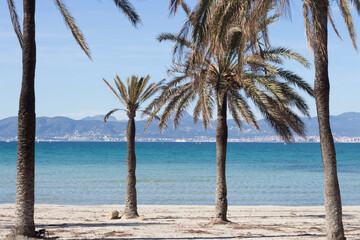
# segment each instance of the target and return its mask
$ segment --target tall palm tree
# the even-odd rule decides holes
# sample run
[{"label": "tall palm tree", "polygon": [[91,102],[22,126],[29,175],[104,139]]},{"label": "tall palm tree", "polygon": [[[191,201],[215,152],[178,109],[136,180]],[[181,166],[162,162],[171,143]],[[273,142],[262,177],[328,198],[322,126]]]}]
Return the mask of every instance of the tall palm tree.
[{"label": "tall palm tree", "polygon": [[[16,200],[16,204],[15,225],[13,229],[13,234],[27,236],[31,237],[35,235],[34,214],[34,185],[35,153],[35,128],[36,124],[34,84],[35,80],[36,53],[35,30],[35,0],[23,0],[23,12],[24,16],[23,25],[23,33],[22,33],[18,15],[16,11],[14,0],[7,0],[12,23],[22,49],[22,59],[23,67],[22,84],[19,102],[18,123],[18,142],[17,165]],[[62,0],[53,0],[64,18],[66,24],[70,29],[76,41],[91,60],[91,54],[82,33],[78,27],[76,22]],[[115,5],[124,12],[134,25],[139,22],[139,17],[127,0],[114,0]]]},{"label": "tall palm tree", "polygon": [[[175,42],[175,55],[179,54],[171,71],[177,76],[165,86],[160,95],[148,107],[145,112],[153,112],[145,126],[146,128],[159,112],[163,111],[159,121],[159,128],[163,130],[173,113],[174,118],[173,123],[176,128],[184,111],[189,108],[190,104],[195,101],[193,116],[195,122],[201,117],[204,127],[208,127],[212,118],[212,113],[216,108],[217,117],[216,136],[217,170],[215,221],[227,221],[227,193],[225,169],[226,163],[226,154],[228,134],[227,119],[228,110],[241,131],[243,125],[242,120],[259,130],[259,126],[247,99],[251,100],[274,129],[285,141],[292,141],[294,132],[304,137],[304,124],[298,116],[293,112],[292,107],[309,117],[307,105],[295,90],[293,86],[306,91],[309,95],[313,95],[313,89],[297,75],[281,67],[282,59],[295,60],[308,68],[308,62],[298,54],[288,49],[282,48],[273,48],[263,49],[262,36],[259,36],[256,48],[251,47],[251,42],[247,42],[245,46],[237,44],[243,36],[241,32],[235,31],[229,39],[216,49],[213,54],[209,54],[213,45],[205,42],[198,46],[193,37],[187,37],[191,31],[182,31],[186,28],[194,29],[194,16],[183,3],[185,10],[188,14],[188,20],[179,34],[160,34],[159,41],[168,40]],[[240,47],[245,47],[244,64],[240,75],[238,69],[238,52]],[[268,24],[275,19],[271,18],[267,23]]]},{"label": "tall palm tree", "polygon": [[[342,220],[342,209],[340,189],[337,174],[337,169],[336,152],[330,124],[329,113],[329,102],[330,86],[328,70],[328,51],[327,47],[328,31],[327,26],[329,18],[333,25],[330,13],[329,0],[309,1],[304,1],[303,6],[305,22],[305,26],[309,44],[314,51],[315,79],[314,84],[316,105],[318,117],[320,140],[325,180],[324,187],[324,192],[326,215],[327,238],[330,240],[346,240]],[[355,40],[355,34],[350,11],[349,2],[354,3],[357,8],[358,13],[360,14],[360,1],[356,0],[347,1],[337,1],[340,10],[343,16],[355,49],[357,48]],[[336,33],[336,28],[334,27]]]},{"label": "tall palm tree", "polygon": [[[336,34],[340,37],[332,19],[329,0],[303,0],[303,11],[305,22],[305,27],[309,49],[314,49],[315,77],[314,85],[315,91],[315,96],[319,127],[320,140],[325,179],[324,184],[324,194],[326,214],[327,238],[332,239],[341,240],[345,239],[344,230],[342,220],[342,210],[340,190],[337,174],[337,170],[336,153],[329,118],[329,94],[330,86],[328,72],[328,53],[327,44],[328,32],[327,25],[329,21],[334,29]],[[223,39],[230,31],[235,22],[240,20],[249,31],[247,31],[248,37],[253,36],[259,29],[256,28],[256,21],[275,5],[280,12],[286,11],[290,11],[290,0],[255,0],[247,1],[237,0],[227,1],[205,0],[198,3],[197,10],[197,35],[203,38],[203,36],[213,36],[212,39]],[[351,39],[355,49],[357,49],[356,42],[356,37],[353,24],[350,5],[353,4],[358,14],[360,14],[360,0],[342,0],[336,2],[344,19],[346,25]],[[248,2],[257,9],[256,14],[240,19],[238,12],[244,10]],[[174,13],[183,0],[171,0],[170,6]],[[207,28],[208,25],[217,26],[212,29]]]},{"label": "tall palm tree", "polygon": [[[123,106],[125,106],[128,119],[127,132],[127,186],[125,208],[122,218],[126,218],[126,219],[138,217],[137,206],[136,181],[136,173],[135,175],[136,167],[135,142],[135,116],[141,105],[155,94],[162,86],[162,81],[148,85],[147,85],[150,78],[149,75],[140,78],[133,75],[131,79],[127,78],[126,87],[117,75],[115,78],[115,83],[118,90],[118,94],[104,78],[103,80],[105,83],[115,95]],[[119,110],[125,110],[123,109],[114,109],[106,114],[104,121],[107,122],[108,118],[115,112]]]},{"label": "tall palm tree", "polygon": [[[324,192],[326,215],[327,239],[345,239],[344,230],[342,220],[342,211],[340,189],[337,174],[336,151],[330,125],[329,114],[329,94],[330,86],[328,70],[328,55],[327,44],[328,32],[327,25],[329,21],[334,29],[336,34],[340,37],[336,29],[331,15],[330,6],[331,1],[327,0],[303,0],[303,11],[305,22],[305,27],[309,49],[314,49],[315,77],[314,85],[316,105],[318,118],[321,150],[322,155],[325,179],[324,184]],[[248,1],[236,0],[227,1],[207,0],[201,0],[197,6],[197,22],[196,35],[202,38],[205,36],[210,36],[218,41],[226,36],[231,30],[234,23],[240,20],[245,27],[248,37],[254,36],[259,29],[256,28],[256,22],[258,18],[266,14],[269,9],[276,5],[279,12],[290,12],[290,0],[252,0]],[[336,2],[343,17],[349,33],[350,37],[355,49],[357,49],[355,32],[353,24],[350,5],[353,4],[358,14],[360,14],[360,0],[342,0]],[[246,4],[250,4],[257,9],[256,14],[241,18],[239,13],[246,9]],[[170,10],[175,13],[184,0],[170,0]],[[210,29],[205,26],[216,26]]]}]

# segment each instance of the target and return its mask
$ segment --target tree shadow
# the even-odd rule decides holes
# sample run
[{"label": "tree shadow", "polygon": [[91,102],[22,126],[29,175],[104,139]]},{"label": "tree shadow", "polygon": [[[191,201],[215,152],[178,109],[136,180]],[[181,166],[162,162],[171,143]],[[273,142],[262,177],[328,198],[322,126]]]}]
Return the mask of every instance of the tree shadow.
[{"label": "tree shadow", "polygon": [[326,235],[324,234],[300,234],[292,235],[286,234],[288,235],[270,235],[252,236],[240,236],[240,237],[245,239],[248,238],[256,238],[260,239],[273,238],[289,238],[306,237],[326,237]]},{"label": "tree shadow", "polygon": [[118,239],[125,240],[192,240],[190,239],[197,240],[205,240],[220,239],[218,240],[225,239],[237,239],[237,237],[222,237],[216,236],[218,237],[187,237],[189,238],[182,237],[178,237],[160,238],[122,238],[124,237],[118,238],[96,238],[92,239],[86,238],[80,238],[68,239],[71,240],[120,240]]},{"label": "tree shadow", "polygon": [[116,226],[120,227],[131,226],[153,225],[166,225],[169,223],[158,223],[140,222],[135,222],[131,223],[74,223],[54,224],[38,224],[37,223],[36,228],[55,229],[63,228],[78,227],[111,227]]},{"label": "tree shadow", "polygon": [[91,239],[87,238],[78,238],[68,239],[71,240],[117,240],[121,239],[122,240],[192,240],[205,240],[220,239],[218,240],[225,239],[236,239],[243,238],[241,239],[252,238],[264,239],[273,238],[291,238],[312,237],[324,237],[327,235],[309,234],[297,234],[295,235],[274,235],[254,236],[239,236],[219,237],[220,236],[212,237],[181,237],[157,238],[127,238],[95,238]]}]

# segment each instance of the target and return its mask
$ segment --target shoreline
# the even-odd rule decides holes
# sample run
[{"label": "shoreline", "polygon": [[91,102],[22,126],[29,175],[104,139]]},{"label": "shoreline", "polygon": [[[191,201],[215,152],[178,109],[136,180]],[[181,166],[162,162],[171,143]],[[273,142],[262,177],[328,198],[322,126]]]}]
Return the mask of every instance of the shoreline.
[{"label": "shoreline", "polygon": [[[227,224],[215,224],[212,220],[214,213],[214,206],[204,205],[138,205],[138,213],[145,219],[130,219],[126,220],[118,219],[110,220],[106,219],[106,214],[112,210],[123,211],[125,205],[73,205],[35,204],[35,219],[36,229],[45,228],[49,238],[66,240],[101,239],[113,240],[118,239],[145,239],[149,240],[162,239],[267,239],[283,240],[288,239],[326,239],[324,206],[229,206],[228,218],[231,222]],[[360,239],[360,206],[343,206],[343,220],[347,239]],[[15,210],[13,204],[0,204],[0,238],[5,240],[11,229]]]}]

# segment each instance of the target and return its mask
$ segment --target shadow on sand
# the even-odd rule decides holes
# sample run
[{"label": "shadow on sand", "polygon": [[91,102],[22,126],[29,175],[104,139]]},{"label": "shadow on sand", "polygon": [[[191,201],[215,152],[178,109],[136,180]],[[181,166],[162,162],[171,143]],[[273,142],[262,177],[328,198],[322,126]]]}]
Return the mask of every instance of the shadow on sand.
[{"label": "shadow on sand", "polygon": [[90,239],[86,238],[86,239],[79,238],[69,239],[72,240],[120,240],[118,239],[125,240],[192,240],[205,240],[220,239],[218,240],[225,239],[250,239],[248,238],[257,239],[283,238],[290,239],[298,239],[302,237],[312,237],[316,238],[320,237],[324,237],[327,235],[313,234],[298,234],[294,235],[274,235],[254,236],[239,236],[219,237],[220,236],[212,237],[190,237],[186,238],[182,237],[168,238],[120,238],[96,238]]}]

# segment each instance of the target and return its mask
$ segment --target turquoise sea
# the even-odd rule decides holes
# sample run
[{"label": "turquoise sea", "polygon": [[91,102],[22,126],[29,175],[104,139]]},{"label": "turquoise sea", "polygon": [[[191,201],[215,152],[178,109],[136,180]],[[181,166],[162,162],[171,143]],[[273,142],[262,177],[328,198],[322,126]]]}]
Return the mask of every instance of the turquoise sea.
[{"label": "turquoise sea", "polygon": [[[229,143],[227,159],[228,200],[230,205],[323,205],[323,177],[320,145],[315,143],[299,143],[286,145],[278,143]],[[41,142],[36,144],[36,203],[89,205],[108,204],[123,204],[125,200],[126,182],[126,143],[60,142]],[[216,160],[215,143],[136,143],[137,163],[137,180],[138,204],[177,204],[210,205],[214,204],[216,176]],[[336,144],[340,185],[344,205],[360,205],[360,144],[349,144]],[[0,142],[0,203],[14,203],[15,195],[17,142]]]}]

